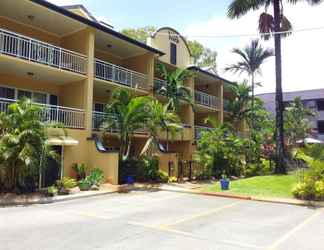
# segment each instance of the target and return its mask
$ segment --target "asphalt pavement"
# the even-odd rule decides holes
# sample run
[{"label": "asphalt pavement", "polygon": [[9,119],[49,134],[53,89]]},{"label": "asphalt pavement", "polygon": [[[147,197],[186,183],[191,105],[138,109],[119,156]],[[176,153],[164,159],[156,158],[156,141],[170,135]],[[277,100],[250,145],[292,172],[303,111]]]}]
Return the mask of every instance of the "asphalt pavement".
[{"label": "asphalt pavement", "polygon": [[167,250],[171,249],[180,250],[271,249],[290,250],[324,250],[324,210],[307,207],[242,200],[155,190],[151,192],[147,191],[134,191],[124,194],[111,194],[96,197],[50,204],[0,208],[0,250],[7,250],[90,250],[94,249],[99,250],[138,250]]}]

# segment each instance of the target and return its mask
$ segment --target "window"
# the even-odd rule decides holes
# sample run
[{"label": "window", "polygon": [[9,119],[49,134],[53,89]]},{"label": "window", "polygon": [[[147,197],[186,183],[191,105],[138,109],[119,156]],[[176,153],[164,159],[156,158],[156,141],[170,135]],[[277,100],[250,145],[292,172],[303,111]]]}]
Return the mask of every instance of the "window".
[{"label": "window", "polygon": [[18,90],[17,97],[17,99],[27,98],[30,99],[32,98],[32,92],[24,90]]},{"label": "window", "polygon": [[6,87],[0,87],[0,98],[11,99],[15,99],[15,89]]},{"label": "window", "polygon": [[49,104],[52,105],[57,106],[58,104],[58,96],[54,95],[50,95],[49,100]]},{"label": "window", "polygon": [[94,106],[94,111],[97,112],[104,112],[104,104],[102,103],[95,103]]},{"label": "window", "polygon": [[318,121],[317,125],[318,129],[318,133],[320,134],[324,134],[324,121]]},{"label": "window", "polygon": [[45,93],[34,92],[32,96],[32,101],[36,103],[45,104],[47,104],[47,94]]},{"label": "window", "polygon": [[173,43],[170,43],[170,63],[174,65],[178,64],[177,63],[177,45]]},{"label": "window", "polygon": [[317,100],[316,102],[317,106],[317,110],[320,111],[324,111],[324,100]]}]

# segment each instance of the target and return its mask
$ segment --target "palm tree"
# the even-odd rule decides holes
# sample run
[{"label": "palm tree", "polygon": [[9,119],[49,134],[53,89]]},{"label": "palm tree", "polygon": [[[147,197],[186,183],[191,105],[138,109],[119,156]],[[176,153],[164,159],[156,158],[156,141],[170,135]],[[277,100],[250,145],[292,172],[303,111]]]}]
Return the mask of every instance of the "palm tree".
[{"label": "palm tree", "polygon": [[[265,8],[265,11],[260,15],[259,22],[259,30],[264,39],[269,39],[272,35],[274,36],[275,50],[276,80],[276,165],[275,172],[279,174],[287,172],[286,165],[284,143],[283,110],[284,111],[282,88],[282,72],[281,49],[281,37],[283,36],[282,31],[286,36],[292,30],[292,26],[289,20],[284,15],[283,0],[233,0],[228,9],[228,16],[233,19],[235,18],[239,18],[244,15],[253,10],[257,10],[261,8]],[[285,1],[291,4],[295,4],[299,2],[307,2],[311,4],[318,4],[322,2],[322,0],[287,0]],[[272,5],[273,9],[273,15],[269,14],[267,9]]]},{"label": "palm tree", "polygon": [[225,68],[225,71],[230,71],[236,73],[247,73],[250,77],[252,89],[251,112],[251,139],[253,139],[253,131],[254,127],[253,124],[254,96],[255,82],[255,78],[257,74],[261,75],[261,66],[265,61],[265,60],[274,55],[273,49],[265,49],[260,45],[258,40],[252,40],[251,44],[242,49],[234,48],[231,52],[240,56],[242,60]]},{"label": "palm tree", "polygon": [[192,95],[191,90],[184,85],[184,81],[194,76],[194,75],[191,71],[184,69],[177,69],[170,72],[166,69],[165,65],[160,63],[158,66],[158,71],[166,82],[166,85],[162,86],[158,91],[158,93],[167,97],[168,101],[167,105],[169,110],[176,112],[178,112],[180,108],[180,101],[184,101],[194,107]]},{"label": "palm tree", "polygon": [[106,105],[105,112],[105,117],[103,122],[102,127],[104,131],[109,132],[113,129],[117,130],[119,133],[121,146],[120,147],[120,156],[122,161],[126,161],[128,159],[130,152],[132,139],[132,135],[139,129],[143,128],[146,121],[149,117],[148,103],[152,100],[146,96],[135,97],[131,96],[129,92],[123,89],[120,89],[113,92],[112,98],[112,102]]},{"label": "palm tree", "polygon": [[46,124],[40,120],[40,116],[42,112],[42,108],[33,104],[27,98],[11,105],[10,104],[6,113],[0,113],[0,166],[3,170],[2,172],[5,176],[5,185],[7,190],[12,191],[33,191],[35,188],[36,178],[46,165],[44,160],[48,157],[57,158],[56,154],[46,143],[47,138],[46,133]]},{"label": "palm tree", "polygon": [[[153,100],[148,104],[149,110],[149,118],[146,122],[146,128],[150,135],[141,153],[142,156],[149,149],[150,145],[156,146],[159,142],[159,137],[158,139],[159,134],[163,131],[171,132],[171,135],[174,136],[176,132],[182,129],[182,127],[180,124],[180,120],[177,114],[173,112],[168,109],[168,105],[163,105],[157,100]],[[168,151],[168,144],[167,149]]]},{"label": "palm tree", "polygon": [[229,119],[235,123],[237,123],[241,121],[246,120],[248,115],[250,111],[249,105],[248,105],[251,99],[250,93],[251,91],[251,86],[248,85],[247,82],[244,82],[240,84],[230,85],[228,86],[233,94],[235,99],[229,100],[228,104],[229,118]]}]

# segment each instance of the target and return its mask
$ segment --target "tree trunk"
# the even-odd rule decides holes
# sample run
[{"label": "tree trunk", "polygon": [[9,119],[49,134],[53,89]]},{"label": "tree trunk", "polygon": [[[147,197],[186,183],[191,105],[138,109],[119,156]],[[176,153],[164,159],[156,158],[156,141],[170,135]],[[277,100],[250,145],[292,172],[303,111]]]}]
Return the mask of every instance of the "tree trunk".
[{"label": "tree trunk", "polygon": [[255,88],[255,84],[254,75],[252,72],[251,79],[252,94],[251,107],[251,111],[250,120],[251,118],[250,125],[250,154],[249,159],[252,163],[253,161],[253,149],[252,142],[254,139],[254,108]]},{"label": "tree trunk", "polygon": [[[275,43],[275,57],[276,79],[276,127],[275,133],[276,143],[276,159],[275,174],[285,174],[286,172],[285,150],[284,145],[284,139],[283,116],[283,108],[284,110],[283,104],[282,81],[282,72],[281,49],[281,35],[276,33],[274,37]],[[280,32],[280,18],[281,20],[280,0],[274,0],[273,2],[274,12],[274,16],[275,32]]]}]

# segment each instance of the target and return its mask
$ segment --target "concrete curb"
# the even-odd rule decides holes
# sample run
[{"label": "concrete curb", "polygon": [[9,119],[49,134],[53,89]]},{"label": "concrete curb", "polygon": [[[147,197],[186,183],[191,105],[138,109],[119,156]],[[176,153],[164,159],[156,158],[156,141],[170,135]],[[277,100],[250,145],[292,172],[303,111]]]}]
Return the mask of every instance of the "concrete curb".
[{"label": "concrete curb", "polygon": [[0,199],[0,207],[13,206],[26,206],[38,204],[49,204],[59,202],[74,200],[85,198],[100,196],[119,192],[119,190],[110,190],[108,191],[93,191],[90,193],[85,193],[83,194],[81,193],[62,196],[48,197],[41,197],[38,199],[32,199],[28,200],[28,199],[20,201],[10,200],[12,201],[1,201]]},{"label": "concrete curb", "polygon": [[228,194],[216,192],[217,193],[210,192],[206,192],[194,190],[182,189],[177,189],[161,187],[160,186],[159,190],[175,192],[193,194],[199,195],[212,196],[226,198],[239,199],[244,200],[248,200],[262,202],[275,203],[279,204],[294,205],[302,206],[319,207],[324,207],[324,202],[314,201],[308,201],[293,199],[282,199],[270,198],[262,197],[246,196],[242,195]]}]

